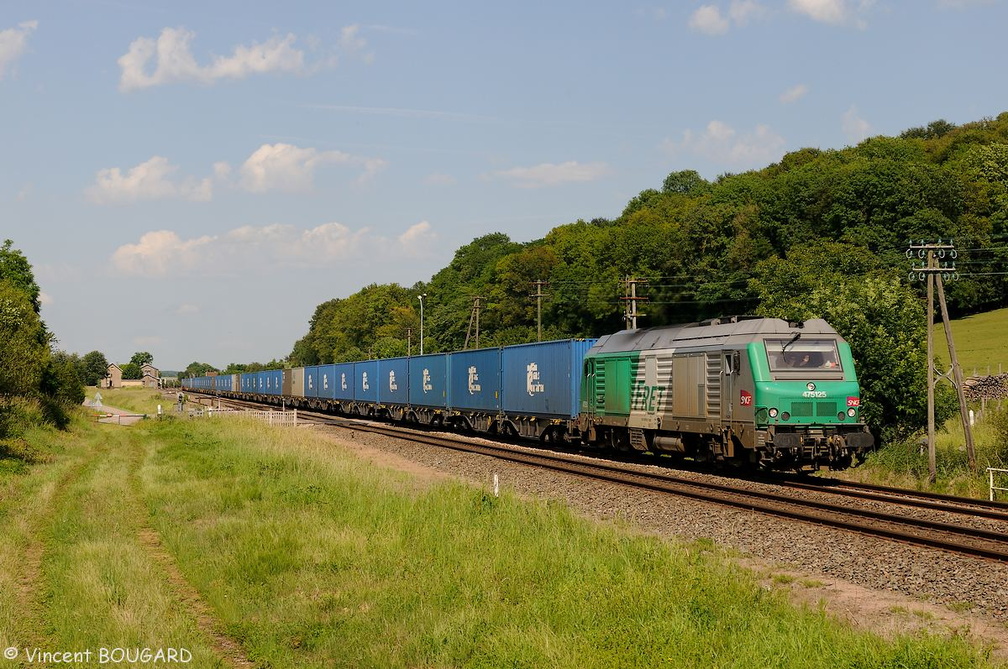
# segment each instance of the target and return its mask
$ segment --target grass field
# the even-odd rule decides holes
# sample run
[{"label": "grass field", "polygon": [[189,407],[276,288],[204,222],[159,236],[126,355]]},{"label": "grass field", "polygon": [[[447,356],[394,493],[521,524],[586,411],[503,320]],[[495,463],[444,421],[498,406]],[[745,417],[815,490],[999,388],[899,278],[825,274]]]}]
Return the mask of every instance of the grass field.
[{"label": "grass field", "polygon": [[[984,652],[970,647],[961,635],[882,638],[845,627],[816,609],[796,609],[709,545],[682,545],[586,521],[556,502],[530,502],[453,483],[421,485],[403,473],[376,468],[307,429],[273,428],[254,423],[175,419],[146,421],[130,428],[97,424],[81,417],[70,434],[40,432],[29,436],[51,456],[21,472],[0,474],[0,647],[19,650],[22,667],[29,649],[71,652],[114,648],[185,649],[193,655],[190,666],[335,667],[987,667]],[[107,405],[154,413],[150,391],[103,393]]]},{"label": "grass field", "polygon": [[[1006,308],[951,321],[951,327],[958,357],[964,373],[968,376],[975,373],[982,375],[1008,372],[1008,308]],[[939,320],[935,329],[935,348],[937,357],[947,368],[950,358],[946,344],[943,326]]]}]

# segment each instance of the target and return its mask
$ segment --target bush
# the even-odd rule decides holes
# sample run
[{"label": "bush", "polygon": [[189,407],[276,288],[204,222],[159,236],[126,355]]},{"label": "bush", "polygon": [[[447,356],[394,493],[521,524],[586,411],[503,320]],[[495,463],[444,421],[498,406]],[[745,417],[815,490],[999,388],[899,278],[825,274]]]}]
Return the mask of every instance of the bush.
[{"label": "bush", "polygon": [[24,439],[24,435],[30,430],[45,423],[45,409],[38,401],[22,398],[16,398],[0,403],[0,459],[12,459],[31,464],[46,461],[49,457],[43,452]]},{"label": "bush", "polygon": [[1008,407],[1003,406],[997,409],[988,408],[988,419],[994,432],[996,443],[996,451],[1003,463],[1008,462]]}]

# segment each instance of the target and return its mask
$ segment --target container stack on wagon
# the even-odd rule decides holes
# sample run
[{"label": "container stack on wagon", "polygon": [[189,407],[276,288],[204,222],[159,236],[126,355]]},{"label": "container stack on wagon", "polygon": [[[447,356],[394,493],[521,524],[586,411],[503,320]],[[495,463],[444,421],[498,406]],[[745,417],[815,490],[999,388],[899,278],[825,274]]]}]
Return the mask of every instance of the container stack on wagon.
[{"label": "container stack on wagon", "polygon": [[185,379],[182,386],[194,390],[275,402],[282,399],[292,407],[323,410],[350,415],[384,417],[427,424],[444,424],[484,432],[513,434],[531,438],[554,438],[562,435],[568,423],[576,418],[580,401],[580,380],[582,360],[595,341],[574,339],[513,346],[257,372]]},{"label": "container stack on wagon", "polygon": [[244,374],[231,386],[210,376],[184,380],[184,385],[194,390],[238,395],[263,401],[356,416],[369,416],[548,441],[576,442],[609,448],[671,454],[705,460],[749,463],[775,469],[844,468],[862,459],[875,442],[861,418],[860,392],[849,345],[826,322],[816,319],[801,322],[755,317],[731,317],[698,323],[620,332],[594,340],[575,339]]}]

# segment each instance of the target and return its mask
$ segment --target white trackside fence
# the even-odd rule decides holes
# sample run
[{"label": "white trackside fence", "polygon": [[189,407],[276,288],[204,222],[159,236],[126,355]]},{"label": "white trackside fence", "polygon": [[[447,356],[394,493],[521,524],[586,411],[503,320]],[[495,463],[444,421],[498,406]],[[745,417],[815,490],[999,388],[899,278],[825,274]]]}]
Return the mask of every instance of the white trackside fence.
[{"label": "white trackside fence", "polygon": [[1008,473],[1008,469],[988,468],[989,478],[990,494],[989,498],[991,502],[995,500],[995,491],[1008,492],[1008,487],[1002,486],[995,486],[996,478],[996,473],[998,476],[997,482],[1008,481],[1008,477],[1004,476]]},{"label": "white trackside fence", "polygon": [[190,411],[189,417],[240,417],[256,419],[277,426],[297,426],[297,410],[286,411],[219,409],[208,408],[200,410]]}]

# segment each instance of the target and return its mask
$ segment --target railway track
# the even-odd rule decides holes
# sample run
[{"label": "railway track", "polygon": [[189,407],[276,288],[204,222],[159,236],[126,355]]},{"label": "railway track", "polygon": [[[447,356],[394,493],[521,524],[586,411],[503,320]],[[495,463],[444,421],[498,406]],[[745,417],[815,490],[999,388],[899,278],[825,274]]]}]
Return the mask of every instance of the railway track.
[{"label": "railway track", "polygon": [[508,444],[495,444],[455,435],[439,434],[358,419],[337,417],[309,411],[299,411],[299,417],[326,425],[362,431],[490,457],[592,479],[801,521],[919,546],[1008,563],[1008,504],[828,479],[821,483],[785,478],[766,480],[738,479],[739,483],[688,478],[667,472],[646,471],[619,463]]}]

